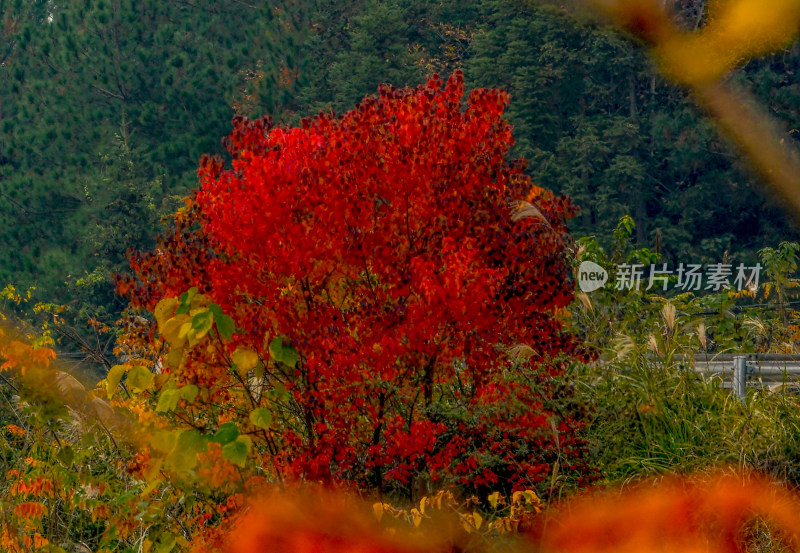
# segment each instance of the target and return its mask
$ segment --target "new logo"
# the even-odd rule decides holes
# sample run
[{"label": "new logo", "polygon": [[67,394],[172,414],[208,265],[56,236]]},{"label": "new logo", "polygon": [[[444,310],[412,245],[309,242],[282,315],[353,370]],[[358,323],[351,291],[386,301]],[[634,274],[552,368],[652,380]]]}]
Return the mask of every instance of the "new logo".
[{"label": "new logo", "polygon": [[581,291],[588,293],[603,287],[608,280],[608,273],[602,266],[590,261],[583,261],[578,268],[578,283]]}]

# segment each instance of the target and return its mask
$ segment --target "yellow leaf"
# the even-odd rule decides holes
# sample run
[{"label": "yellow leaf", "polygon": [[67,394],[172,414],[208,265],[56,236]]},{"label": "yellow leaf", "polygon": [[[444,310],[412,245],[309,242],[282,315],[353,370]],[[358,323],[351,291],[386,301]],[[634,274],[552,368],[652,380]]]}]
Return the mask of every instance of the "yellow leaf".
[{"label": "yellow leaf", "polygon": [[422,521],[422,516],[418,509],[411,509],[411,514],[413,521],[415,527],[419,527]]},{"label": "yellow leaf", "polygon": [[186,321],[179,327],[177,335],[178,339],[184,339],[192,328],[192,324],[191,321]]},{"label": "yellow leaf", "polygon": [[420,501],[420,511],[423,515],[425,512],[425,507],[428,501],[428,499],[427,497],[423,497]]},{"label": "yellow leaf", "polygon": [[166,322],[171,318],[174,313],[175,307],[179,299],[175,298],[164,298],[155,306],[154,313],[158,326],[159,332],[163,334],[163,329]]},{"label": "yellow leaf", "polygon": [[527,502],[530,504],[537,505],[541,503],[541,501],[537,495],[533,490],[525,490],[523,493]]},{"label": "yellow leaf", "polygon": [[263,429],[269,429],[271,425],[273,419],[273,415],[268,409],[262,408],[255,408],[250,414],[250,422],[256,426]]},{"label": "yellow leaf", "polygon": [[[157,478],[160,474],[163,463],[163,459],[158,458],[151,461],[151,463],[146,470],[143,475],[146,481],[151,483],[155,480],[161,481]],[[154,487],[150,490],[154,489]]]},{"label": "yellow leaf", "polygon": [[190,308],[192,310],[205,307],[210,303],[209,297],[203,294],[197,293],[191,297]]},{"label": "yellow leaf", "polygon": [[[174,317],[166,321],[163,326],[163,329],[160,329],[161,335],[174,347],[178,347],[182,346],[185,336],[185,332],[182,337],[180,333],[183,326],[187,323],[188,317],[185,313]],[[189,327],[191,326],[189,322]]]},{"label": "yellow leaf", "polygon": [[[157,478],[152,480],[151,480],[147,487],[138,495],[142,498],[146,498],[157,488],[163,484],[163,480]],[[160,469],[160,464],[159,467]]]},{"label": "yellow leaf", "polygon": [[106,387],[107,395],[109,399],[113,396],[126,370],[125,366],[121,365],[114,365],[109,371],[106,377]]},{"label": "yellow leaf", "polygon": [[177,432],[173,431],[163,430],[151,434],[150,443],[154,450],[164,453],[169,453],[174,449],[177,438]]},{"label": "yellow leaf", "polygon": [[140,366],[131,367],[126,380],[126,385],[133,391],[139,393],[144,391],[153,385],[154,375],[146,367]]},{"label": "yellow leaf", "polygon": [[480,529],[483,523],[483,519],[481,515],[476,511],[474,511],[472,517],[473,515],[473,523],[475,527],[476,531]]},{"label": "yellow leaf", "polygon": [[232,355],[232,360],[235,365],[238,372],[244,374],[255,368],[259,361],[259,357],[257,353],[249,349],[243,348],[237,348]]},{"label": "yellow leaf", "polygon": [[179,348],[175,348],[170,350],[165,359],[166,366],[175,369],[179,368],[183,357],[183,350]]},{"label": "yellow leaf", "polygon": [[492,508],[496,509],[497,507],[500,496],[499,492],[496,491],[494,492],[488,496],[488,500]]},{"label": "yellow leaf", "polygon": [[381,503],[374,503],[372,507],[373,508],[373,512],[378,521],[379,522],[380,522],[382,518],[384,513],[383,504]]}]

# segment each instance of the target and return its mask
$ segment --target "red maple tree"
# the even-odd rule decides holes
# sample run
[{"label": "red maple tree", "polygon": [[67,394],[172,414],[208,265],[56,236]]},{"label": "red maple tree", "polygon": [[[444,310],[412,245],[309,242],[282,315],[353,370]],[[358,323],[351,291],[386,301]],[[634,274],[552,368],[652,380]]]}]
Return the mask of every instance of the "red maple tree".
[{"label": "red maple tree", "polygon": [[[227,169],[220,159],[205,158],[199,172],[201,186],[176,218],[176,228],[153,253],[133,256],[134,278],[120,283],[135,305],[153,309],[157,301],[197,285],[234,318],[238,332],[229,348],[246,345],[260,352],[265,362],[262,385],[288,389],[289,401],[273,406],[279,431],[265,455],[282,475],[315,480],[351,481],[360,486],[411,490],[416,483],[442,478],[472,487],[523,488],[547,478],[557,460],[562,471],[589,474],[577,421],[552,409],[564,387],[560,378],[566,363],[587,358],[555,314],[573,299],[566,253],[566,219],[575,212],[568,200],[533,185],[521,162],[506,159],[513,142],[511,125],[501,117],[509,99],[503,90],[472,90],[465,105],[462,74],[456,73],[444,84],[437,76],[415,89],[385,87],[341,117],[324,113],[293,128],[239,118],[228,140],[233,166]],[[183,379],[223,390],[231,372],[196,360],[183,366]],[[279,335],[300,354],[297,360],[270,359],[267,345]],[[508,347],[523,344],[529,347],[524,364],[507,353]],[[512,218],[511,206],[520,200],[525,208]]]}]

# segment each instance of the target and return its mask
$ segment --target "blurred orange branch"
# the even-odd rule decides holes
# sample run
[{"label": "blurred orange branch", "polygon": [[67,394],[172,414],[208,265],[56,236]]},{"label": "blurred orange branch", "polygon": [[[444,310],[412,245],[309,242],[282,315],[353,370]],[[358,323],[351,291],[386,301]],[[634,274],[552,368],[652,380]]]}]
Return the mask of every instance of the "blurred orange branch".
[{"label": "blurred orange branch", "polygon": [[49,348],[32,346],[22,334],[9,326],[0,326],[0,373],[7,372],[14,376],[15,390],[21,393],[23,397],[58,407],[65,406],[86,419],[100,426],[116,446],[117,442],[111,430],[127,439],[132,439],[135,434],[129,421],[92,391],[88,391],[77,379],[67,372],[60,369],[54,351]]},{"label": "blurred orange branch", "polygon": [[690,89],[698,102],[717,122],[720,127],[739,147],[772,190],[792,212],[796,220],[800,221],[800,162],[795,151],[780,138],[770,117],[742,92],[734,91],[724,80],[725,75],[736,65],[749,58],[769,53],[785,46],[795,39],[800,28],[800,0],[775,0],[767,4],[756,0],[722,0],[710,3],[706,26],[694,32],[684,32],[676,26],[662,2],[658,0],[593,0],[594,6],[611,18],[614,23],[644,41],[665,75]]}]

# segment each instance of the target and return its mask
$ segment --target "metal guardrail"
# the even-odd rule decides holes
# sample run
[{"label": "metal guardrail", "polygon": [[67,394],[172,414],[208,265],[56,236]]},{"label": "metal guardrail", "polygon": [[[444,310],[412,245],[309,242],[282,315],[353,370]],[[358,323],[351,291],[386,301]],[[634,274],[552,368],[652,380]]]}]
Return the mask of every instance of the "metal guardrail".
[{"label": "metal guardrail", "polygon": [[692,356],[685,356],[677,362],[706,376],[713,377],[719,377],[723,383],[723,387],[731,388],[738,397],[744,399],[748,382],[763,388],[776,389],[782,387],[796,387],[800,392],[800,355],[784,354],[699,354]]}]

